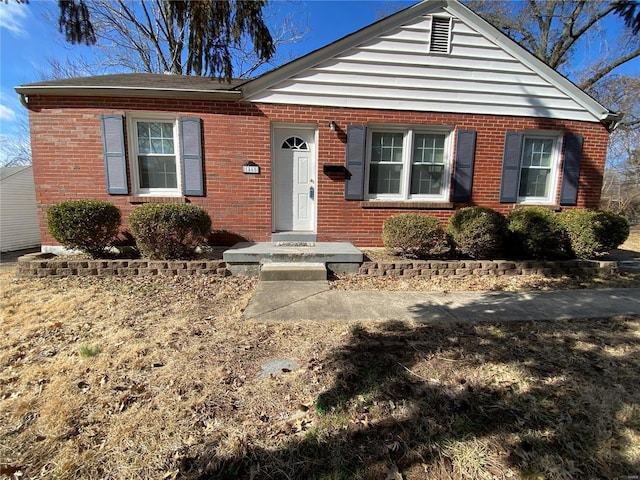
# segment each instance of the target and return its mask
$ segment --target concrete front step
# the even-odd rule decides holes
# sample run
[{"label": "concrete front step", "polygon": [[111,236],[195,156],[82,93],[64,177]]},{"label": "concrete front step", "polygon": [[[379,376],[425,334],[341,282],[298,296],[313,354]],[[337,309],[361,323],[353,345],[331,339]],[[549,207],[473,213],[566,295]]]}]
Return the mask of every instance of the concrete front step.
[{"label": "concrete front step", "polygon": [[349,242],[296,242],[289,242],[239,243],[224,251],[223,258],[229,271],[234,275],[259,276],[261,264],[269,263],[321,263],[329,270],[335,273],[357,273],[363,261],[363,253]]},{"label": "concrete front step", "polygon": [[262,264],[259,277],[261,281],[327,281],[327,269],[324,263],[318,263],[304,262],[300,263],[284,262],[272,262]]}]

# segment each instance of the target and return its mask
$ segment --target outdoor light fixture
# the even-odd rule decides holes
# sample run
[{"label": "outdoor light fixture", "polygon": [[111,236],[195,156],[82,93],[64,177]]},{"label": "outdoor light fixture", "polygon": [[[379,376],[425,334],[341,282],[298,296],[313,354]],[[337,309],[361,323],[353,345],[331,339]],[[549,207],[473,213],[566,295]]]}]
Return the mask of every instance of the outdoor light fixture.
[{"label": "outdoor light fixture", "polygon": [[330,131],[335,131],[336,129],[336,125],[335,121],[331,120],[328,125]]}]

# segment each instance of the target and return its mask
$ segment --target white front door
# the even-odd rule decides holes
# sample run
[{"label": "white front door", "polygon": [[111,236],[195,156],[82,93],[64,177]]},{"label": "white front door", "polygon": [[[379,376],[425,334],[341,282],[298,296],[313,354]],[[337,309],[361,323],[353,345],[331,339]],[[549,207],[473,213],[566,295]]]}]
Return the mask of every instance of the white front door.
[{"label": "white front door", "polygon": [[316,191],[315,131],[311,129],[283,127],[274,129],[273,139],[274,143],[273,183],[274,231],[300,231],[311,232],[315,231]]}]

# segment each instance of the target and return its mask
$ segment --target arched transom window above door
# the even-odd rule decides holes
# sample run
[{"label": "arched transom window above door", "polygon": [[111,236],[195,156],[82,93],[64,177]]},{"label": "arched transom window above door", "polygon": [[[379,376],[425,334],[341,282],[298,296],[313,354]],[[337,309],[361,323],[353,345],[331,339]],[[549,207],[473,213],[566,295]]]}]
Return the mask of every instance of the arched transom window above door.
[{"label": "arched transom window above door", "polygon": [[281,147],[282,149],[297,150],[302,150],[304,151],[309,150],[307,143],[299,137],[295,136],[291,136],[284,141]]}]

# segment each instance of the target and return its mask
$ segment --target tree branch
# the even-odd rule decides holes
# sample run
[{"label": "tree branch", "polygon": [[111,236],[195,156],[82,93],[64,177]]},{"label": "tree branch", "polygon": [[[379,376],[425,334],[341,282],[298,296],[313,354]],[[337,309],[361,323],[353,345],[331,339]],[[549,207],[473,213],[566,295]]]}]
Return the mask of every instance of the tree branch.
[{"label": "tree branch", "polygon": [[566,36],[566,41],[561,43],[557,42],[558,48],[555,54],[556,61],[562,59],[582,36],[588,32],[594,25],[608,15],[614,8],[612,5],[607,6],[604,10],[594,15],[580,28],[576,31],[573,30],[577,17],[581,12],[585,2],[581,2],[573,13],[578,15],[574,19],[572,15],[570,34],[567,38]]},{"label": "tree branch", "polygon": [[640,57],[640,47],[632,52],[616,59],[599,70],[589,78],[578,85],[581,89],[586,90],[590,88],[597,82],[618,67],[631,60],[635,58]]}]

